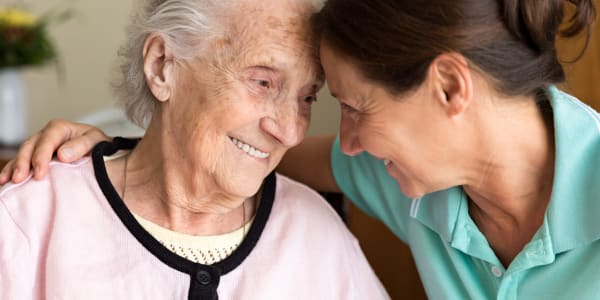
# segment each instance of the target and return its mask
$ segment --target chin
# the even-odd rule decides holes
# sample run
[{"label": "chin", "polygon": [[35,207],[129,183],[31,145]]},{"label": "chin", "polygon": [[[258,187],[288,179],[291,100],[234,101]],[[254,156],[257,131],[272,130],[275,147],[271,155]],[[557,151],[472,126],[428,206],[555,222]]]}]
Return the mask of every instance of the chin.
[{"label": "chin", "polygon": [[240,178],[228,184],[230,193],[238,196],[239,197],[248,198],[255,195],[261,187],[264,180],[264,178],[259,178],[253,175],[254,176],[247,176],[250,178]]},{"label": "chin", "polygon": [[417,199],[422,197],[427,193],[419,192],[404,192],[403,190],[404,195],[411,199]]},{"label": "chin", "polygon": [[400,189],[405,196],[411,199],[414,199],[423,197],[427,192],[415,185],[409,184],[404,184],[398,181],[397,182],[397,183]]}]

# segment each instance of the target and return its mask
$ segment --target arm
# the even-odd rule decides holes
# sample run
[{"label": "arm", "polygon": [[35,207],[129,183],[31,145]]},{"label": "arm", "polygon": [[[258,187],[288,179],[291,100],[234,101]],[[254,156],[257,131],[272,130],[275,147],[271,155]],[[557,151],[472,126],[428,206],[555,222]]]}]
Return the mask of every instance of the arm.
[{"label": "arm", "polygon": [[47,172],[48,165],[55,151],[59,160],[65,162],[72,162],[82,157],[91,151],[95,144],[104,140],[110,140],[110,138],[97,128],[89,125],[60,120],[52,120],[38,133],[35,134],[22,144],[19,150],[16,158],[7,163],[0,174],[0,185],[4,184],[11,180],[15,183],[21,182],[28,176],[30,168],[33,167],[34,173],[34,178],[39,179],[44,177]]},{"label": "arm", "polygon": [[334,179],[331,167],[331,162],[330,158],[331,150],[335,136],[322,136],[308,137],[297,146],[289,150],[284,156],[276,171],[293,179],[303,183],[318,191],[325,192],[338,192],[340,191]]}]

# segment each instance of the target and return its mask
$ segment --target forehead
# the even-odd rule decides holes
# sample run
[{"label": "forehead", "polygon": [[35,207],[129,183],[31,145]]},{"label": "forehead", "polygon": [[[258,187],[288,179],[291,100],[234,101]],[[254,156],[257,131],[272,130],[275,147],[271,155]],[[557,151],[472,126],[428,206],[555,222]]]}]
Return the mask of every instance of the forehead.
[{"label": "forehead", "polygon": [[228,27],[231,28],[226,42],[231,50],[231,62],[235,64],[268,64],[278,68],[304,68],[310,71],[316,71],[319,67],[317,43],[310,27],[310,17],[313,11],[307,1],[297,0],[274,0],[261,4],[254,1],[242,1],[237,8],[232,10],[231,21]]},{"label": "forehead", "polygon": [[357,88],[364,80],[357,68],[352,65],[349,60],[344,59],[343,55],[338,54],[329,46],[327,42],[322,41],[320,49],[320,59],[327,77],[327,81],[331,92],[337,94],[336,96],[343,96],[342,92]]},{"label": "forehead", "polygon": [[249,1],[242,1],[234,8],[230,10],[231,14],[230,25],[235,34],[247,34],[255,36],[260,36],[266,33],[274,34],[278,37],[296,41],[309,42],[313,41],[310,28],[310,18],[314,11],[308,0],[282,0],[262,1],[260,2],[251,0]]}]

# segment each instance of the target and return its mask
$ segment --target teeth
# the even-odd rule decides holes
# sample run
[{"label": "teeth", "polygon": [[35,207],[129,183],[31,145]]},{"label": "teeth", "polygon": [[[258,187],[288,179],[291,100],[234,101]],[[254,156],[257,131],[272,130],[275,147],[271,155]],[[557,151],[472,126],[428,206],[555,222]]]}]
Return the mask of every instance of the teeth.
[{"label": "teeth", "polygon": [[386,166],[390,164],[392,162],[390,160],[386,159],[384,159],[383,162]]},{"label": "teeth", "polygon": [[229,137],[230,139],[238,148],[251,156],[262,159],[266,158],[270,156],[270,154],[256,149],[250,145],[243,142],[235,138],[231,137]]}]

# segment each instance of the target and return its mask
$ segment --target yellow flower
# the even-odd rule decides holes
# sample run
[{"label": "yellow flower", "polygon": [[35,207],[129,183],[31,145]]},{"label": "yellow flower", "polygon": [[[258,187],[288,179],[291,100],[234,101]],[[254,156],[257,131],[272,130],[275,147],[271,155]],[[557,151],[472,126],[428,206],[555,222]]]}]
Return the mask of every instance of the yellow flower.
[{"label": "yellow flower", "polygon": [[19,9],[14,8],[4,9],[0,8],[0,24],[4,24],[13,27],[30,27],[35,25],[37,21],[34,15],[26,11]]}]

